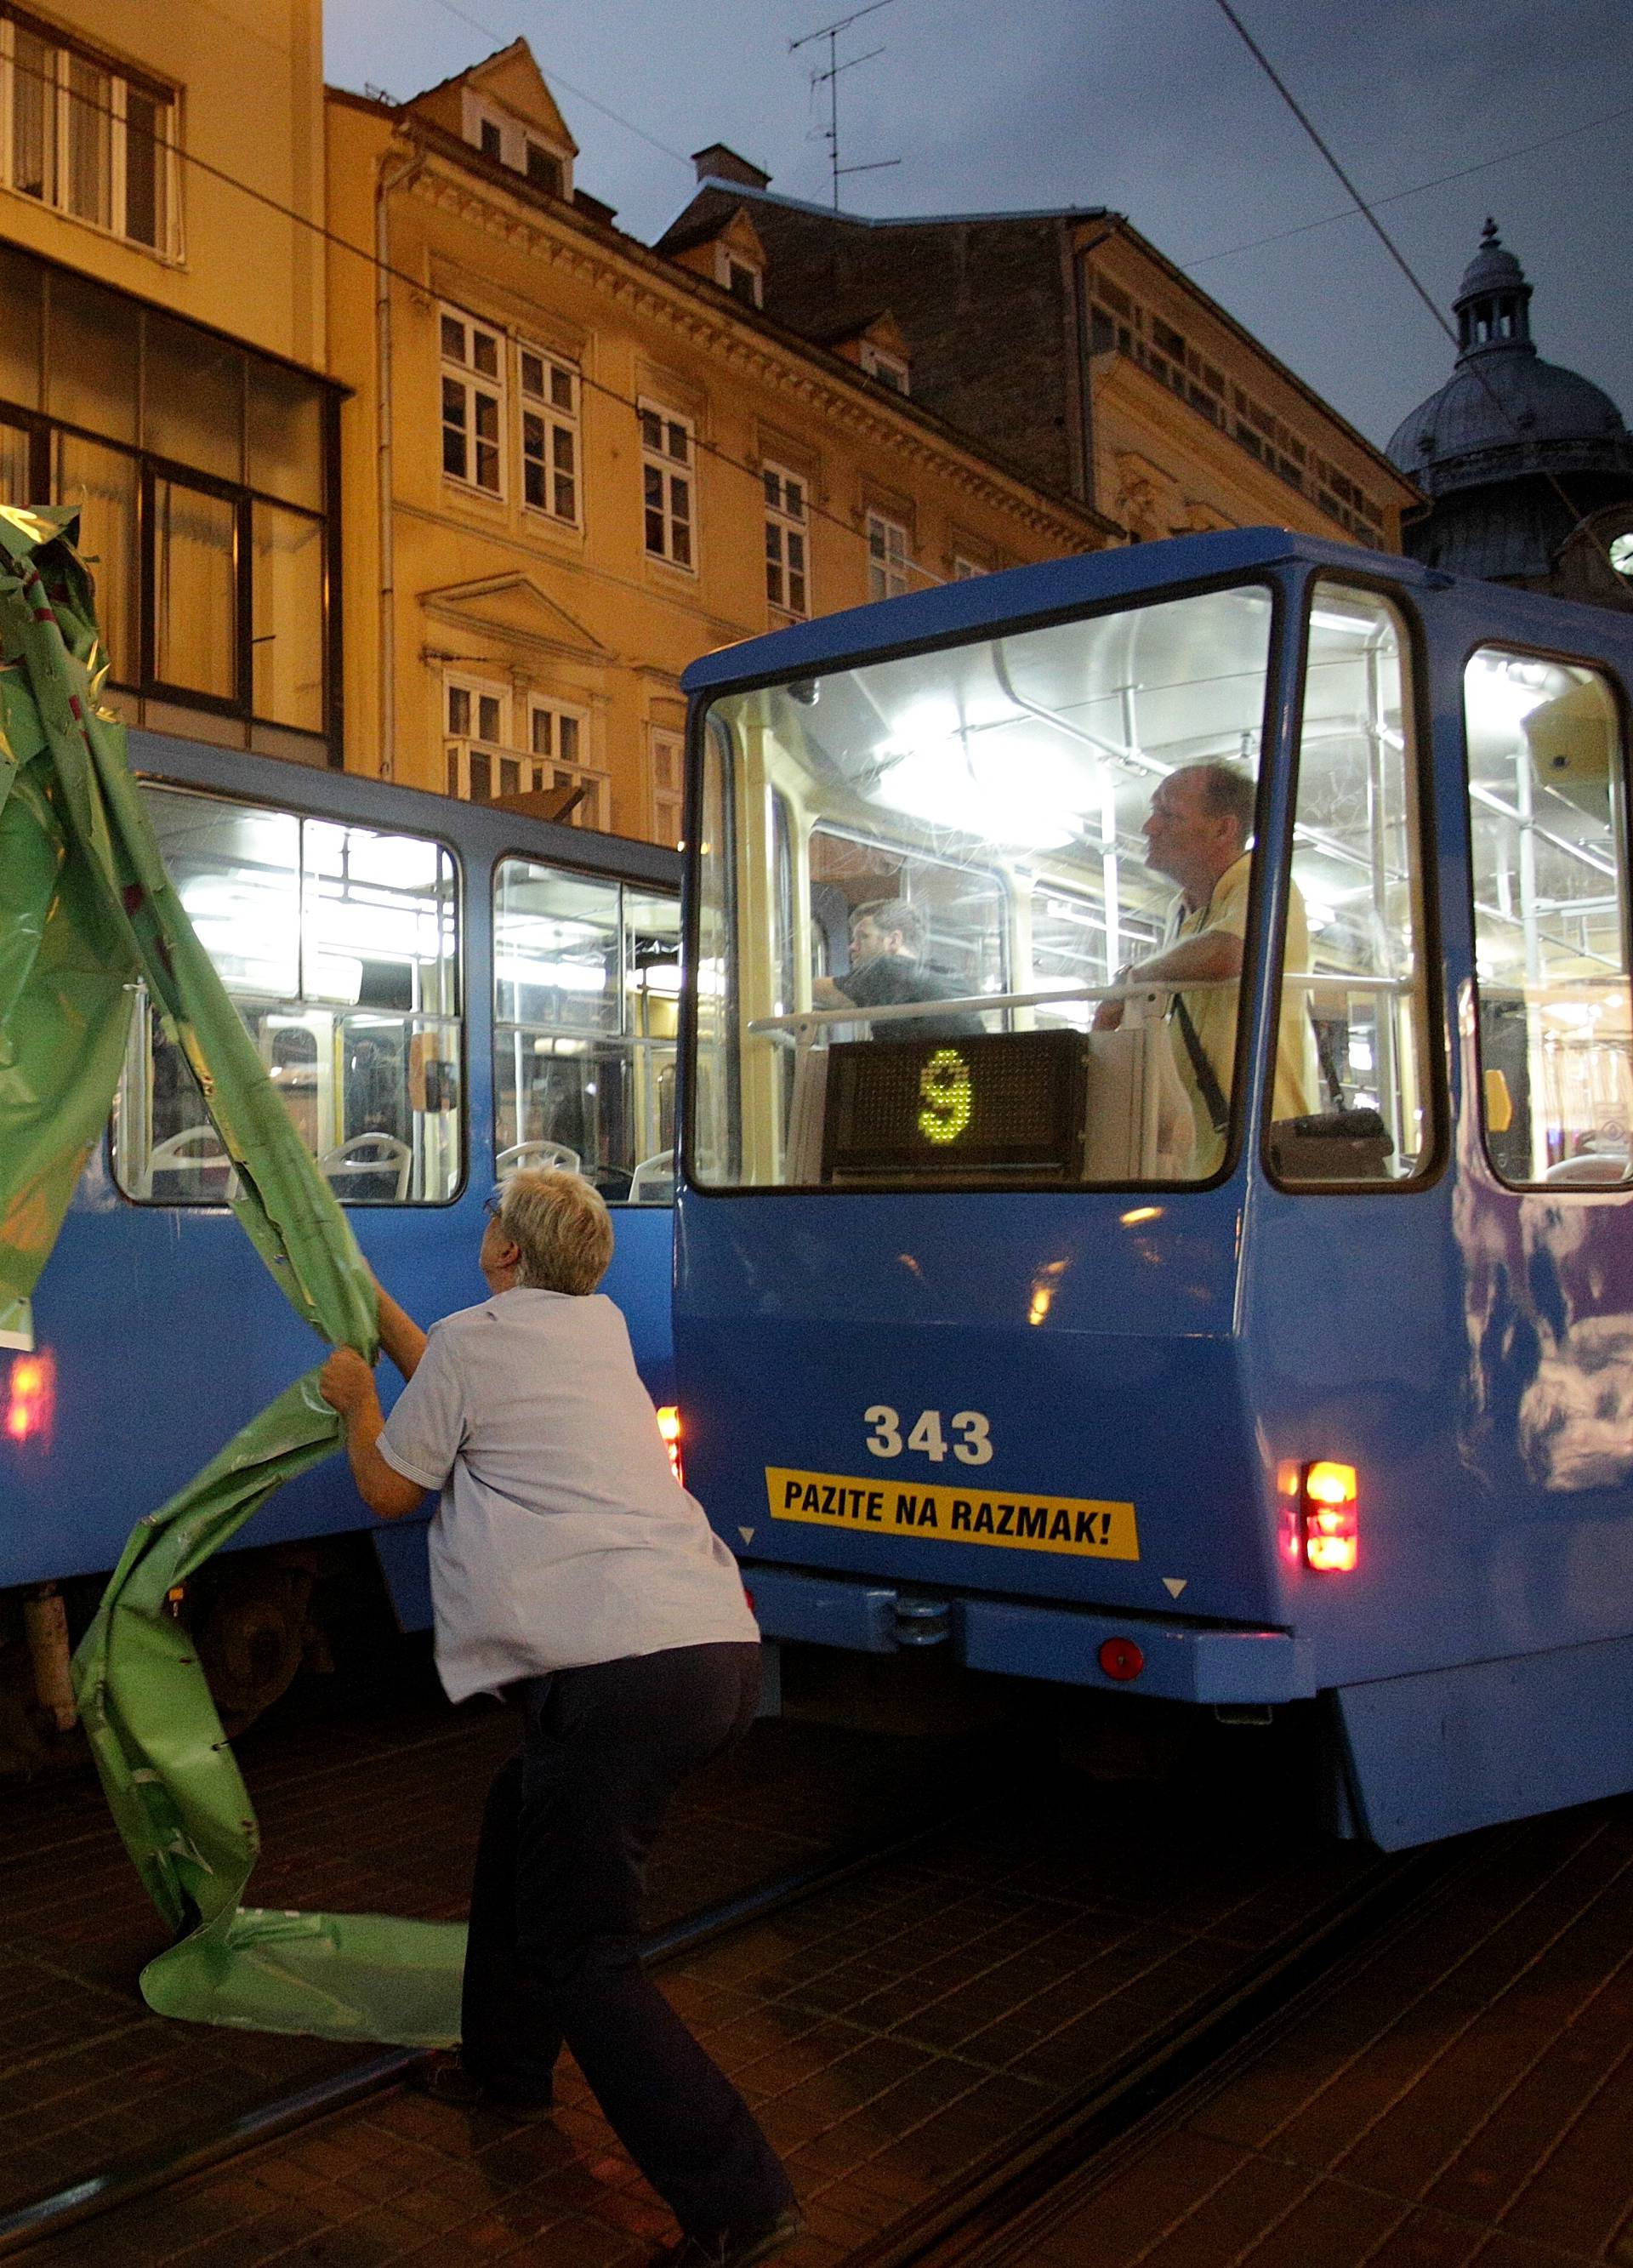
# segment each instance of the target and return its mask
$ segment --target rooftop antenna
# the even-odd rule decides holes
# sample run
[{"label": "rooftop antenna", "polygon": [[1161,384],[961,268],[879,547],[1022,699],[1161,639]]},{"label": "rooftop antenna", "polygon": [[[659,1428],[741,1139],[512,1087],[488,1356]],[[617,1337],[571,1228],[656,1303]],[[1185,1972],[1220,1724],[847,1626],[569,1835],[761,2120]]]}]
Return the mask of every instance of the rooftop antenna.
[{"label": "rooftop antenna", "polygon": [[829,86],[830,113],[828,124],[821,136],[829,142],[834,210],[837,212],[840,202],[839,185],[842,176],[899,166],[900,158],[841,166],[837,116],[837,81],[842,73],[874,59],[886,51],[882,47],[842,63],[837,60],[836,44],[838,35],[857,21],[893,4],[893,0],[871,0],[871,4],[857,9],[834,22],[790,43],[791,54],[816,40],[826,39],[828,43],[828,68],[813,73],[811,82],[813,89],[825,83]]}]

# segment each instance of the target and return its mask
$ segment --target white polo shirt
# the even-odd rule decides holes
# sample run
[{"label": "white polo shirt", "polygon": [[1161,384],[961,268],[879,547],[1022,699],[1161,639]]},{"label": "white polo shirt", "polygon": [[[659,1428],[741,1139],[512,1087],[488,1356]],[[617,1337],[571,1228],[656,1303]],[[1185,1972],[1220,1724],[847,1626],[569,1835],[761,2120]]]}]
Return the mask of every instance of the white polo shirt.
[{"label": "white polo shirt", "polygon": [[754,1642],[758,1636],[734,1557],[710,1528],[701,1506],[676,1483],[651,1403],[636,1371],[623,1316],[610,1299],[517,1287],[439,1322],[378,1442],[383,1457],[405,1477],[443,1493],[428,1536],[438,1672],[452,1700],[553,1670],[713,1642]]}]

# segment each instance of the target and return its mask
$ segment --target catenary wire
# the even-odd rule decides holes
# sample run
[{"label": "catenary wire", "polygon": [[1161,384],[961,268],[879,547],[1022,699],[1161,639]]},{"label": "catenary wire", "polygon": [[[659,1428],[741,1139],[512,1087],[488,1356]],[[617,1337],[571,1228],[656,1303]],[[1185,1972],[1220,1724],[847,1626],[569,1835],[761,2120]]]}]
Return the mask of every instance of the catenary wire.
[{"label": "catenary wire", "polygon": [[[1462,342],[1457,332],[1321,135],[1228,0],[1215,2],[1352,200],[1438,326],[1460,350]],[[1515,438],[1522,446],[1526,439],[1516,417],[1476,362],[1469,362],[1469,369]],[[1544,471],[1542,475],[1570,514],[1572,529],[1580,526],[1585,516],[1554,473]],[[1608,544],[1600,547],[1609,564]]]},{"label": "catenary wire", "polygon": [[[1402,202],[1625,120],[1633,115],[1632,104],[1512,150],[1496,154],[1451,173],[1372,200],[1373,211]],[[1175,263],[1185,273],[1194,273],[1197,269],[1277,244],[1357,216],[1362,208],[1353,205],[1343,210],[1245,242]]]},{"label": "catenary wire", "polygon": [[[658,151],[690,170],[694,161],[595,97],[568,81],[553,67],[550,79],[574,96]],[[435,4],[452,16],[475,29],[501,47],[507,44],[499,33],[453,0],[435,0]]]}]

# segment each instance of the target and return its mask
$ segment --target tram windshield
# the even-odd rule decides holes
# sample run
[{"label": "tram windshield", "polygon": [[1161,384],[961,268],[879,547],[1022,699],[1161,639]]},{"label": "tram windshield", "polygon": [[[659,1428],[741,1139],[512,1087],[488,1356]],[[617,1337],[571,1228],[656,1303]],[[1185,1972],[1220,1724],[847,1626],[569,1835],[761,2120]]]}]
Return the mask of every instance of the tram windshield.
[{"label": "tram windshield", "polygon": [[[726,696],[709,714],[700,826],[694,1178],[704,1186],[985,1187],[1202,1182],[1228,1158],[1244,1076],[1238,998],[1267,953],[1250,928],[1257,784],[1268,692],[1271,595],[1255,585],[1170,600]],[[1421,933],[1417,795],[1402,623],[1381,596],[1320,582],[1309,608],[1291,872],[1285,885],[1265,1154],[1276,1178],[1303,1188],[1407,1181],[1424,1169],[1432,1147]]]}]

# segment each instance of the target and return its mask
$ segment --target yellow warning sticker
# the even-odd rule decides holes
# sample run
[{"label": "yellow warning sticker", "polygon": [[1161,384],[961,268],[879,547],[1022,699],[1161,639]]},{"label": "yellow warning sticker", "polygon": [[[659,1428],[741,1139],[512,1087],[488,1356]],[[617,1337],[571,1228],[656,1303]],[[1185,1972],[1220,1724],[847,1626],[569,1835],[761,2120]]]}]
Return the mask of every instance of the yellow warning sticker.
[{"label": "yellow warning sticker", "polygon": [[921,1538],[1130,1561],[1140,1557],[1134,1504],[996,1491],[913,1482],[892,1482],[767,1467],[768,1505],[772,1519],[894,1534],[910,1532]]}]

